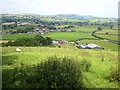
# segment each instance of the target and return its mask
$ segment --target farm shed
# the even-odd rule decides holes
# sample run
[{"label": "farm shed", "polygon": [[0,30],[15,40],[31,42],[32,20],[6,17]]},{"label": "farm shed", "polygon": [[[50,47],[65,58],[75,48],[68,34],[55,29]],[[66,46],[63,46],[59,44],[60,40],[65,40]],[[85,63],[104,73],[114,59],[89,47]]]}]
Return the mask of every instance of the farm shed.
[{"label": "farm shed", "polygon": [[99,45],[93,44],[82,44],[78,46],[80,47],[78,48],[87,49],[102,49]]}]

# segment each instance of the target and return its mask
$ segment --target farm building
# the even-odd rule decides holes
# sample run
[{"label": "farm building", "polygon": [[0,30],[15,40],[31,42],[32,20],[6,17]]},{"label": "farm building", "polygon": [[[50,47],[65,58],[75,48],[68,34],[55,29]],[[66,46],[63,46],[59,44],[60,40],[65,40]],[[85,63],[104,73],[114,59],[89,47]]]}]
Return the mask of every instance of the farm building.
[{"label": "farm building", "polygon": [[102,49],[99,45],[93,44],[82,44],[78,46],[79,48],[86,49]]},{"label": "farm building", "polygon": [[67,44],[69,43],[65,40],[56,40],[58,41],[53,41],[53,44]]}]

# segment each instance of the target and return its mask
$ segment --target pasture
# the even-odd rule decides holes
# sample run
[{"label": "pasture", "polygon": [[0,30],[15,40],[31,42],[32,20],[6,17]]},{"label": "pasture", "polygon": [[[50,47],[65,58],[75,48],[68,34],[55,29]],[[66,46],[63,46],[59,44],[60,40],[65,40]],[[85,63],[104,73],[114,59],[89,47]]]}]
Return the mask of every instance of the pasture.
[{"label": "pasture", "polygon": [[72,30],[79,31],[90,32],[90,33],[98,29],[96,28],[99,26],[93,26],[95,25],[91,26],[87,25],[89,26],[77,26],[73,28],[67,28]]},{"label": "pasture", "polygon": [[119,30],[115,30],[111,29],[112,30],[108,29],[104,29],[100,31],[97,31],[95,34],[100,37],[106,38],[111,40],[120,41],[118,40],[120,37],[118,31]]},{"label": "pasture", "polygon": [[39,34],[10,34],[8,35],[3,35],[2,38],[4,40],[15,40],[19,38],[32,38],[36,36],[37,35]]},{"label": "pasture", "polygon": [[118,33],[119,35],[118,30],[112,30],[108,29],[104,29],[100,31],[95,32],[97,33],[106,34],[107,31],[108,33],[109,34],[114,34],[118,35]]},{"label": "pasture", "polygon": [[116,35],[111,35],[107,34],[109,35],[102,34],[104,35],[98,34],[96,34],[97,36],[108,39],[112,40],[119,41],[118,38],[119,40],[120,36]]},{"label": "pasture", "polygon": [[[91,67],[90,67],[89,71],[85,72],[87,71],[82,72],[83,76],[84,76],[83,79],[84,83],[87,88],[118,88],[118,83],[116,82],[109,82],[109,80],[105,78],[111,73],[111,70],[116,70],[118,65],[118,55],[117,51],[111,51],[99,50],[101,51],[93,50],[82,50],[75,47],[74,48],[70,48],[71,44],[69,47],[67,45],[63,45],[61,48],[51,47],[20,47],[22,51],[23,52],[19,52],[21,53],[15,51],[16,47],[3,47],[2,50],[2,56],[4,57],[2,61],[4,62],[4,60],[11,60],[11,58],[14,59],[15,63],[11,65],[3,65],[3,73],[4,71],[4,70],[8,70],[13,69],[17,67],[20,67],[21,63],[22,63],[29,66],[36,65],[36,64],[42,62],[40,61],[44,61],[50,56],[58,55],[56,56],[61,57],[62,57],[66,56],[80,62],[86,60],[90,62],[91,63]],[[9,73],[8,73],[2,78],[6,78],[5,76],[9,75]]]},{"label": "pasture", "polygon": [[50,37],[53,39],[57,40],[61,40],[61,39],[70,41],[73,40],[77,40],[83,38],[95,38],[89,34],[77,32],[51,32],[46,34],[43,36]]},{"label": "pasture", "polygon": [[[71,40],[77,40],[83,38],[92,38],[94,37],[89,34],[82,33],[78,32],[49,32],[51,33],[47,33],[41,36],[50,37],[53,39],[57,40],[61,39],[60,40],[62,39],[70,41]],[[37,35],[39,34],[11,34],[9,35],[3,35],[2,39],[5,40],[14,40],[18,38],[29,38],[27,37],[31,38],[36,36]]]}]

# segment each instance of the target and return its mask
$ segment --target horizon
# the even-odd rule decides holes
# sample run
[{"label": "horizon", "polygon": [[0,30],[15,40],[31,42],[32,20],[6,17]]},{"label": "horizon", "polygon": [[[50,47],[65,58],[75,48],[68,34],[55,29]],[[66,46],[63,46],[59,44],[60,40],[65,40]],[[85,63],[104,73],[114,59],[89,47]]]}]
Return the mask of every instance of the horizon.
[{"label": "horizon", "polygon": [[[110,0],[103,1],[105,0],[90,0],[92,1],[84,0],[85,1],[79,0],[74,1],[72,0],[49,0],[51,1],[47,0],[36,0],[32,1],[26,0],[19,0],[21,1],[15,0],[17,1],[13,0],[5,0],[7,1],[1,0],[0,4],[1,8],[0,14],[29,14],[46,15],[52,15],[67,14],[71,14],[87,16],[101,17],[106,18],[118,18],[118,4],[119,0],[109,1]],[[88,7],[85,7],[86,6]]]},{"label": "horizon", "polygon": [[[73,14],[54,14],[46,15],[42,14],[30,13],[5,13],[3,14],[14,15],[33,15],[46,16],[51,16],[64,15],[73,15],[86,16],[90,16],[100,18],[113,18],[118,19],[118,17],[107,17],[97,16],[89,15],[85,15]],[[1,14],[1,13],[0,12],[0,14]]]}]

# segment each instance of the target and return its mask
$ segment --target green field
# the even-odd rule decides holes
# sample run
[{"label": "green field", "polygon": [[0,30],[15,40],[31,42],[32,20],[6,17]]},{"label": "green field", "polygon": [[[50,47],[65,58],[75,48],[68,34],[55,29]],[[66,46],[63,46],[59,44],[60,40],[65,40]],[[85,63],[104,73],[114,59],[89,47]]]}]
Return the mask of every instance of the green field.
[{"label": "green field", "polygon": [[[42,36],[51,37],[53,39],[57,40],[62,39],[70,41],[71,40],[77,40],[83,38],[92,38],[94,37],[89,34],[82,33],[78,32],[49,32],[51,33],[47,33]],[[29,38],[34,37],[38,34],[12,34],[10,35],[3,35],[2,39],[5,40],[14,40],[18,38],[22,38],[31,37]]]},{"label": "green field", "polygon": [[[101,51],[93,50],[82,50],[72,46],[71,44],[69,47],[67,45],[63,45],[62,48],[48,47],[20,47],[22,51],[23,52],[19,53],[15,51],[16,47],[3,47],[2,50],[2,56],[4,56],[9,57],[6,59],[9,59],[13,57],[17,57],[15,59],[16,63],[12,65],[3,65],[2,68],[4,73],[4,70],[8,70],[12,69],[16,67],[19,67],[21,62],[25,64],[30,66],[35,65],[39,62],[44,61],[50,56],[58,55],[56,56],[61,57],[67,56],[71,58],[73,58],[73,60],[79,60],[77,61],[86,60],[90,61],[91,65],[90,70],[87,72],[82,72],[83,76],[84,76],[83,79],[84,83],[87,88],[118,88],[118,86],[117,82],[110,82],[105,78],[110,75],[111,69],[116,71],[118,64],[118,53],[115,51],[109,51],[99,50]],[[74,48],[70,48],[70,46],[72,47]],[[4,62],[4,59],[3,60]],[[9,76],[9,73],[8,74]],[[7,74],[6,75],[7,77]],[[4,79],[4,76],[3,77]]]},{"label": "green field", "polygon": [[105,38],[112,40],[119,41],[118,38],[119,40],[120,36],[116,35],[106,35],[96,34],[97,36]]},{"label": "green field", "polygon": [[95,38],[89,34],[82,33],[78,32],[51,32],[44,35],[45,36],[53,38],[51,39],[59,40],[60,39],[61,40],[62,39],[70,41],[71,40],[77,40],[83,38]]},{"label": "green field", "polygon": [[95,33],[99,33],[106,34],[107,31],[108,33],[109,34],[114,34],[118,35],[118,33],[119,35],[118,30],[112,30],[108,29],[104,29]]},{"label": "green field", "polygon": [[73,28],[69,28],[69,29],[77,31],[92,32],[95,31],[95,29],[96,31],[98,26],[77,26]]},{"label": "green field", "polygon": [[93,43],[98,45],[102,47],[106,50],[113,50],[118,51],[118,45],[104,40],[83,40],[79,41],[79,44],[86,44],[87,43],[88,44]]},{"label": "green field", "polygon": [[39,34],[10,34],[8,35],[3,35],[2,38],[4,40],[14,40],[20,38],[29,38],[27,37],[32,38],[34,37]]}]

